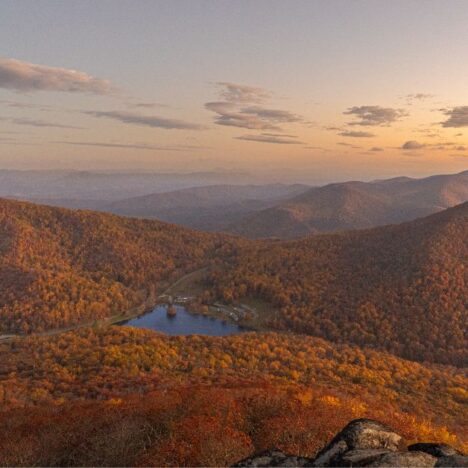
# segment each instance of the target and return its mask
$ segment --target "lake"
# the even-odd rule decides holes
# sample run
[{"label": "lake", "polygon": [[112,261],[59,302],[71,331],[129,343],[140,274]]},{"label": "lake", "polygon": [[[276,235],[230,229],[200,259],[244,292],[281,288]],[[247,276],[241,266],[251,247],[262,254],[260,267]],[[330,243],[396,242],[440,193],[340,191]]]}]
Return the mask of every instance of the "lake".
[{"label": "lake", "polygon": [[121,322],[117,325],[123,325],[132,327],[149,329],[164,333],[168,335],[189,335],[196,334],[212,336],[224,336],[238,334],[248,330],[235,324],[211,317],[206,317],[201,315],[189,313],[186,308],[180,305],[175,305],[176,315],[172,317],[167,316],[167,305],[158,305],[150,312],[135,318]]}]

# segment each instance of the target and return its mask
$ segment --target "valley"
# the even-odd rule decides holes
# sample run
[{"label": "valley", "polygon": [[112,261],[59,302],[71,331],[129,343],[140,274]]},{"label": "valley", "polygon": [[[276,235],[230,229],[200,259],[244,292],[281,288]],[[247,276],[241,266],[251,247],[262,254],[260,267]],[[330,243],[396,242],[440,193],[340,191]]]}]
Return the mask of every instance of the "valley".
[{"label": "valley", "polygon": [[468,467],[468,101],[467,88],[468,0],[308,0],[217,1],[213,0],[0,0],[0,335],[0,467],[172,467],[243,468],[304,467],[409,468]]},{"label": "valley", "polygon": [[[0,199],[1,248],[0,253],[0,323],[2,335],[11,335],[0,341],[0,400],[0,416],[11,421],[0,445],[8,456],[4,462],[40,460],[48,464],[64,464],[62,433],[85,439],[88,421],[96,428],[96,442],[109,433],[109,423],[121,434],[137,414],[142,425],[165,421],[164,436],[147,435],[155,451],[144,454],[137,446],[128,451],[128,463],[183,464],[207,462],[206,451],[198,447],[193,431],[181,432],[181,427],[193,424],[211,433],[214,425],[242,440],[228,456],[225,451],[229,438],[215,436],[212,463],[224,464],[272,445],[312,455],[323,442],[323,429],[333,432],[344,418],[372,417],[398,428],[409,441],[427,437],[447,442],[463,450],[466,446],[466,358],[463,334],[466,315],[464,270],[467,256],[468,203],[414,221],[365,230],[311,236],[292,241],[251,240],[220,233],[205,233],[154,220],[135,219],[95,212],[70,210]],[[111,453],[78,451],[72,456],[81,463],[92,459],[94,464],[115,463],[116,440]],[[17,453],[14,447],[23,438],[25,411],[36,422],[29,434],[32,449]],[[283,420],[302,418],[301,427],[285,436]],[[191,441],[185,455],[169,447],[179,437]],[[232,407],[244,422],[226,422],[223,415]],[[301,439],[304,427],[316,434],[306,442]],[[164,304],[174,304],[176,315],[169,318]],[[134,431],[121,439],[131,446]],[[114,420],[116,408],[123,419]],[[44,452],[43,442],[54,448]],[[181,398],[190,402],[178,407]],[[49,440],[58,434],[55,446]],[[41,459],[37,450],[49,455]]]}]

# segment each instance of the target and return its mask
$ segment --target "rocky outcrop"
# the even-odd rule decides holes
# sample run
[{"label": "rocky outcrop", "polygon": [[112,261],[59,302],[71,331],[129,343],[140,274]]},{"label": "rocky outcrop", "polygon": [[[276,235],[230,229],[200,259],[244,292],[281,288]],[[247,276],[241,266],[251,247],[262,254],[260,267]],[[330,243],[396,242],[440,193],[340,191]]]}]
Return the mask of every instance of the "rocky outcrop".
[{"label": "rocky outcrop", "polygon": [[[374,460],[376,456],[381,456],[388,452],[397,450],[402,437],[389,427],[379,422],[367,419],[358,419],[351,422],[341,431],[336,435],[328,445],[317,454],[313,466],[336,466],[340,463],[347,452],[354,451],[353,457],[359,457],[358,451],[366,451],[365,456]],[[381,454],[377,455],[376,450]]]},{"label": "rocky outcrop", "polygon": [[366,419],[358,419],[352,421],[346,426],[313,458],[309,458],[286,454],[276,449],[271,450],[260,453],[239,462],[235,466],[243,467],[296,466],[319,467],[438,467],[468,467],[468,457],[447,444],[429,443],[422,443],[412,444],[406,450],[402,445],[402,437],[391,428],[377,421]]},{"label": "rocky outcrop", "polygon": [[457,455],[463,455],[459,451],[455,449],[451,446],[447,444],[429,443],[416,443],[408,446],[408,451],[420,451],[425,452],[432,455],[436,457],[445,457]]},{"label": "rocky outcrop", "polygon": [[288,455],[278,450],[274,449],[259,453],[249,458],[245,459],[234,465],[236,467],[296,467],[311,466],[312,458],[300,457],[292,455]]}]

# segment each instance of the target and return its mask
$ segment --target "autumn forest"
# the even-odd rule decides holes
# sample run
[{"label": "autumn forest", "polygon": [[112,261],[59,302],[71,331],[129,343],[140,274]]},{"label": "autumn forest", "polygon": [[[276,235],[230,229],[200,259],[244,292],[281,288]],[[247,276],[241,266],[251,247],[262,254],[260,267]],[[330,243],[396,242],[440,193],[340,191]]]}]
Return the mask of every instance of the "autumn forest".
[{"label": "autumn forest", "polygon": [[[149,464],[154,465],[227,465],[250,453],[273,446],[312,456],[331,434],[352,417],[371,416],[400,429],[408,440],[437,439],[465,449],[466,389],[464,330],[466,315],[467,204],[407,223],[368,230],[319,235],[295,241],[250,240],[223,234],[207,234],[156,221],[133,219],[85,211],[74,211],[8,200],[0,200],[1,252],[0,364],[1,438],[1,465]],[[217,301],[228,305],[246,301],[261,301],[264,330],[222,338],[195,335],[177,337],[107,324],[106,319],[157,301],[157,296],[178,278],[202,268],[208,272],[202,277],[195,312]],[[110,436],[114,449],[103,451],[102,444]],[[69,452],[66,434],[72,434],[75,451]],[[304,430],[317,435],[303,439]]]}]

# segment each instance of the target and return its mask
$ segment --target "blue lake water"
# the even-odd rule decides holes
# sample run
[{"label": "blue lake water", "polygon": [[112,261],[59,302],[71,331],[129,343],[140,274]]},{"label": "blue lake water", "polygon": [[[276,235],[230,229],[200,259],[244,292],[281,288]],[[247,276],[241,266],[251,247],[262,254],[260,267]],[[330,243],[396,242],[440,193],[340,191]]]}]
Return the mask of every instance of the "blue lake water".
[{"label": "blue lake water", "polygon": [[189,313],[185,307],[179,305],[175,305],[176,315],[172,317],[167,316],[167,305],[159,305],[150,312],[133,319],[119,323],[119,325],[132,326],[132,327],[149,329],[164,333],[168,335],[187,335],[196,334],[212,336],[224,336],[242,333],[248,330],[236,325],[222,320]]}]

